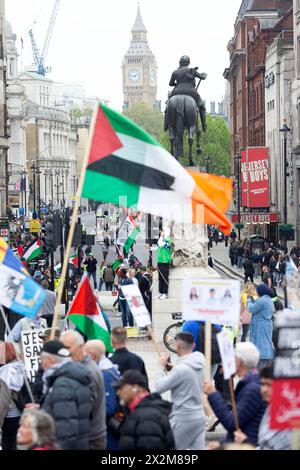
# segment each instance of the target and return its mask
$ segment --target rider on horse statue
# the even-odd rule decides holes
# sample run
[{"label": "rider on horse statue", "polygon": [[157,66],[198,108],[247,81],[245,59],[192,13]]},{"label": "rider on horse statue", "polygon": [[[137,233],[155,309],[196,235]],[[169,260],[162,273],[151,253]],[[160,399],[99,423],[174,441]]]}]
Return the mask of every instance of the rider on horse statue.
[{"label": "rider on horse statue", "polygon": [[[173,72],[169,85],[175,87],[173,91],[169,94],[169,99],[176,95],[187,95],[192,97],[195,101],[198,108],[202,124],[203,131],[205,132],[207,128],[206,121],[206,110],[204,101],[201,98],[197,90],[196,85],[196,78],[203,80],[207,79],[207,74],[204,73],[200,74],[197,72],[198,68],[190,68],[190,58],[185,55],[180,58],[180,67]],[[165,121],[165,130],[169,129],[168,128],[166,120]]]}]

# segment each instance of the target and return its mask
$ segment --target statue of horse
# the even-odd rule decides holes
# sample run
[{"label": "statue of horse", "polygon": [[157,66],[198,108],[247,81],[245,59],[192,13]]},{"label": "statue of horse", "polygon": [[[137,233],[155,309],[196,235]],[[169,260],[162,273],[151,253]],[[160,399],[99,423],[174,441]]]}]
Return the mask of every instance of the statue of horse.
[{"label": "statue of horse", "polygon": [[195,132],[197,139],[197,155],[201,154],[200,139],[199,112],[195,101],[191,96],[185,95],[175,95],[169,100],[166,112],[166,126],[169,131],[172,155],[177,159],[184,156],[183,145],[184,132],[187,128],[189,139],[189,162],[190,166],[194,166],[192,154]]}]

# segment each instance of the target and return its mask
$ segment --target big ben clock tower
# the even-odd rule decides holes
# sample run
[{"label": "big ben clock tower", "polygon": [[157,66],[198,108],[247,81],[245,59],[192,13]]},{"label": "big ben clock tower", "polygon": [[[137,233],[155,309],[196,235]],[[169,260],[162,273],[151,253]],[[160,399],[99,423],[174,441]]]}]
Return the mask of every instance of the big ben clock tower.
[{"label": "big ben clock tower", "polygon": [[128,50],[123,61],[123,81],[124,103],[124,109],[128,109],[131,105],[143,102],[152,106],[156,103],[157,91],[157,67],[156,60],[149,47],[147,37],[147,31],[144,25],[139,6],[137,16],[132,31],[132,39]]}]

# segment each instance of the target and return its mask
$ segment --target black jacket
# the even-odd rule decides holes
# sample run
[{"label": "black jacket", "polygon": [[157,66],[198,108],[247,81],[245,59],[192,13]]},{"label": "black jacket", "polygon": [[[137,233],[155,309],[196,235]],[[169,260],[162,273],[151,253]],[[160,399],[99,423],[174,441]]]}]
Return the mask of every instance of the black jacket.
[{"label": "black jacket", "polygon": [[59,446],[64,450],[89,450],[90,417],[92,409],[91,403],[90,382],[89,372],[83,365],[73,362],[67,362],[55,370],[51,376],[47,378],[48,389],[42,401],[42,409],[48,413],[54,418],[56,425],[56,440]]},{"label": "black jacket", "polygon": [[141,372],[148,380],[148,378],[144,362],[141,357],[127,350],[127,348],[121,348],[116,350],[110,359],[114,364],[118,365],[121,375],[128,370],[137,370]]},{"label": "black jacket", "polygon": [[142,275],[139,280],[139,288],[144,300],[144,302],[150,292],[151,284],[152,284],[151,275],[148,273],[146,273]]},{"label": "black jacket", "polygon": [[87,259],[84,264],[87,266],[87,272],[90,273],[96,272],[97,268],[97,260],[94,258],[90,259]]},{"label": "black jacket", "polygon": [[134,411],[127,416],[120,430],[121,437],[119,443],[119,450],[129,451],[134,450],[145,450],[154,451],[175,450],[175,444],[173,435],[169,421],[169,415],[171,411],[171,404],[165,401],[157,394],[151,394],[143,399]]},{"label": "black jacket", "polygon": [[250,259],[246,259],[244,262],[244,267],[245,273],[251,274],[255,273],[254,272],[253,262]]}]

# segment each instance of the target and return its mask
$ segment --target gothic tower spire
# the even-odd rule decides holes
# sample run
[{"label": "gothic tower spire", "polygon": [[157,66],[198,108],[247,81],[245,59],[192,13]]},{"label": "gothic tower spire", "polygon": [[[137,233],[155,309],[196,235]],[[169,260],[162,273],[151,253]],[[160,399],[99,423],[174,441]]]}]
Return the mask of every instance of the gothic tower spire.
[{"label": "gothic tower spire", "polygon": [[124,103],[124,110],[134,104],[144,102],[152,106],[156,104],[157,84],[157,67],[156,60],[148,44],[147,31],[141,14],[140,5],[138,5],[137,13],[135,21],[131,31],[132,36],[129,48],[124,57],[123,64],[123,81]]}]

